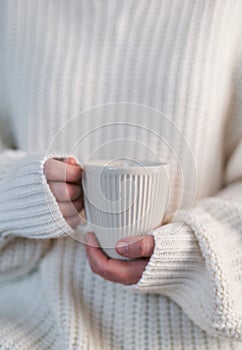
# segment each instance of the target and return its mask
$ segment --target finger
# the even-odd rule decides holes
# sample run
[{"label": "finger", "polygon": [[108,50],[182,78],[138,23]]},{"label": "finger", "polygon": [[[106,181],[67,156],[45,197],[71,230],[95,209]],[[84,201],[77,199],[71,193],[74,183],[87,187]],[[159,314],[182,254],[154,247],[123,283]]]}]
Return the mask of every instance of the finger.
[{"label": "finger", "polygon": [[127,285],[137,283],[141,276],[148,262],[148,259],[140,259],[132,261],[125,261],[116,259],[112,259],[108,258],[98,246],[98,243],[93,233],[88,233],[86,236],[86,250],[90,265],[93,272],[99,275],[105,279],[110,281]]},{"label": "finger", "polygon": [[[70,165],[75,165],[80,167],[75,158],[73,157],[70,157],[66,158],[61,158],[61,160],[65,163],[72,164]],[[83,194],[83,189],[81,179],[78,181],[77,182],[79,185],[80,183],[81,189],[82,194],[81,195],[82,207],[84,207]],[[82,170],[83,172],[83,169]]]},{"label": "finger", "polygon": [[51,158],[46,161],[44,167],[44,172],[46,177],[48,181],[56,181],[71,182],[71,183],[80,181],[82,177],[82,168],[78,165],[69,164],[65,163],[62,161]]},{"label": "finger", "polygon": [[58,203],[61,211],[64,217],[74,216],[78,214],[83,208],[82,200],[80,199],[70,202],[60,202]]},{"label": "finger", "polygon": [[119,241],[116,246],[116,249],[118,253],[126,257],[133,258],[140,258],[149,257],[152,255],[154,248],[155,244],[153,235],[145,235],[147,236],[140,237],[136,236],[132,237],[128,237]]},{"label": "finger", "polygon": [[65,218],[67,222],[71,227],[75,229],[78,225],[80,223],[80,219],[79,215],[75,215],[75,216]]},{"label": "finger", "polygon": [[79,166],[75,158],[73,157],[68,157],[66,158],[61,158],[61,160],[65,163],[72,165],[76,165]]},{"label": "finger", "polygon": [[49,182],[49,186],[51,190],[55,196],[57,201],[59,202],[74,201],[80,198],[81,196],[81,190],[80,186],[63,182]]}]

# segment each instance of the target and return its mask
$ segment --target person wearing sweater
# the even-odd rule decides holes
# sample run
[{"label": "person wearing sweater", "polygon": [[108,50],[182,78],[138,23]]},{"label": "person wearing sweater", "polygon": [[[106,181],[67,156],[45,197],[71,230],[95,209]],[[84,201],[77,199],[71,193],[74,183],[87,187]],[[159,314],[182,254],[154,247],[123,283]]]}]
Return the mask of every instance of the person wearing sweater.
[{"label": "person wearing sweater", "polygon": [[[0,4],[0,252],[0,348],[5,350],[82,349],[113,349],[117,350],[154,349],[169,350],[242,349],[242,51],[241,0],[173,0],[122,0],[72,0],[12,1],[2,0]],[[96,244],[95,236],[90,233],[86,245],[74,238],[79,226],[79,211],[83,209],[80,185],[83,163],[93,151],[111,139],[133,139],[133,124],[143,126],[135,131],[135,138],[147,145],[153,146],[162,158],[172,163],[175,157],[182,163],[183,184],[178,163],[173,163],[170,176],[170,197],[167,214],[162,225],[134,244],[129,244],[137,237],[129,237],[124,248],[116,249],[121,254],[137,258],[129,263],[107,258]],[[106,146],[100,150],[100,157],[109,158],[123,152],[128,156],[145,156],[139,142],[132,144],[127,141],[122,148]],[[149,129],[165,137],[168,147],[151,142]],[[116,117],[122,108],[126,111],[123,118]],[[84,135],[88,135],[80,145],[77,141]]]}]

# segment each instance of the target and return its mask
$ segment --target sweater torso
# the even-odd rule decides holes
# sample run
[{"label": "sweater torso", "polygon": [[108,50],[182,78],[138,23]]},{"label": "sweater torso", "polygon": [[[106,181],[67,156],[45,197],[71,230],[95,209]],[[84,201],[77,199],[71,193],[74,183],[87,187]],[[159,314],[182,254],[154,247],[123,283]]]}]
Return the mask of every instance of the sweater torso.
[{"label": "sweater torso", "polygon": [[[159,134],[164,135],[169,147],[162,141],[157,148],[158,155],[175,163],[172,175],[172,202],[170,210],[176,209],[182,185],[189,195],[189,186],[191,182],[190,161],[194,161],[196,172],[197,199],[211,195],[217,191],[223,183],[225,161],[224,150],[233,148],[224,137],[229,117],[230,99],[232,92],[234,68],[241,31],[241,1],[201,1],[65,1],[43,1],[36,2],[26,1],[22,3],[3,2],[3,29],[0,34],[5,53],[1,56],[1,75],[3,79],[1,96],[2,106],[1,117],[7,142],[18,149],[29,152],[44,152],[71,153],[76,141],[86,132],[98,126],[118,121],[115,113],[120,113],[119,122],[150,126],[147,117],[151,107],[150,129],[159,130]],[[46,319],[46,329],[53,338],[53,344],[58,344],[57,335],[60,329],[65,339],[65,349],[222,349],[236,348],[236,344],[229,340],[216,339],[197,327],[176,304],[164,296],[150,294],[144,295],[135,295],[126,290],[124,286],[105,281],[92,273],[86,259],[83,247],[71,238],[59,238],[53,244],[53,249],[42,261],[38,270],[23,282],[18,294],[23,306],[27,305],[33,289],[34,297],[33,307],[40,320]],[[88,157],[94,146],[102,145],[114,135],[139,140],[123,151],[135,156],[139,154],[140,141],[149,146],[154,141],[143,126],[132,137],[133,127],[123,128],[114,124],[103,131],[94,132],[83,144],[83,149],[77,148],[72,153],[79,156],[81,151]],[[98,156],[112,157],[119,154],[120,148],[104,147]],[[182,163],[184,177],[184,184],[180,180],[181,172],[176,161],[176,155]],[[55,330],[48,329],[48,323],[55,322]],[[120,106],[133,105],[122,112]],[[8,285],[10,295],[14,290],[14,285]],[[42,304],[45,297],[50,309]],[[115,107],[107,107],[95,108],[107,104]],[[26,296],[27,285],[30,290]]]}]

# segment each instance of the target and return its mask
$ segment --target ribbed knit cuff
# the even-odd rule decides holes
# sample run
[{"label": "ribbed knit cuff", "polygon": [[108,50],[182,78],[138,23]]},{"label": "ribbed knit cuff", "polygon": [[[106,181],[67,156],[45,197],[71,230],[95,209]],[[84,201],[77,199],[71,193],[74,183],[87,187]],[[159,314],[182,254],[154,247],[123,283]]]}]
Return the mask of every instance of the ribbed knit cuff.
[{"label": "ribbed knit cuff", "polygon": [[25,155],[21,152],[8,151],[1,155],[1,160],[4,161],[5,167],[1,161],[1,174],[4,175],[0,180],[0,233],[1,237],[13,236],[19,236],[31,238],[50,238],[62,236],[68,234],[73,235],[74,231],[67,223],[62,215],[57,202],[48,185],[44,173],[44,163],[49,157],[38,154],[33,154]]},{"label": "ribbed knit cuff", "polygon": [[138,283],[133,285],[129,286],[131,290],[137,292],[166,294],[167,291],[174,287],[184,283],[188,279],[192,277],[196,271],[201,271],[204,267],[205,263],[200,250],[197,239],[192,230],[188,225],[179,223],[173,223],[162,226],[150,233],[154,236],[155,242],[155,246],[154,251]]}]

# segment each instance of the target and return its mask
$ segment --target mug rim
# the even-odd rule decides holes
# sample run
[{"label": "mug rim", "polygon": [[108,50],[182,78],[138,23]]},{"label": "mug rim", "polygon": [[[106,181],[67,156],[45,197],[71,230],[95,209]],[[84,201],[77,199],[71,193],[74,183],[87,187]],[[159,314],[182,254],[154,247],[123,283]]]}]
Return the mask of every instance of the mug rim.
[{"label": "mug rim", "polygon": [[[133,166],[123,166],[107,165],[113,160],[104,159],[100,159],[98,160],[94,160],[87,162],[84,166],[84,171],[97,172],[99,172],[105,169],[105,172],[117,173],[121,174],[136,173],[134,174],[144,173],[146,174],[150,172],[158,172],[162,170],[160,169],[168,168],[170,167],[170,163],[166,162],[142,161],[140,166],[135,165]],[[119,161],[123,160],[128,161],[127,159],[119,159]]]}]

